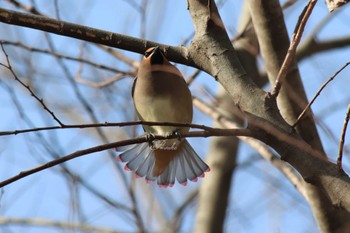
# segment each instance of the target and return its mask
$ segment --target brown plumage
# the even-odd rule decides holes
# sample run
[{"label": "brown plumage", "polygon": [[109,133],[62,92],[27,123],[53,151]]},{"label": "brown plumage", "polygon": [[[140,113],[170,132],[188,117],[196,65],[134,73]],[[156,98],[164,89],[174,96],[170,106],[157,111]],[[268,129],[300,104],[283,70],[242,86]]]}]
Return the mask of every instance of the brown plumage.
[{"label": "brown plumage", "polygon": [[[168,61],[158,46],[149,49],[145,52],[145,56],[140,65],[137,76],[134,82],[132,93],[137,114],[141,120],[148,121],[182,123],[191,123],[193,114],[192,99],[191,94],[184,79],[179,70]],[[147,143],[135,145],[121,154],[118,158],[123,162],[127,162],[126,168],[133,171],[140,177],[146,176],[146,180],[151,181],[157,180],[158,185],[161,187],[173,186],[176,178],[180,183],[186,185],[187,179],[196,181],[197,177],[204,176],[204,172],[209,170],[209,168],[194,151],[186,139],[154,140],[151,146]],[[178,132],[179,134],[188,132],[190,128],[178,128],[171,126],[143,126],[146,133],[165,136]]]}]

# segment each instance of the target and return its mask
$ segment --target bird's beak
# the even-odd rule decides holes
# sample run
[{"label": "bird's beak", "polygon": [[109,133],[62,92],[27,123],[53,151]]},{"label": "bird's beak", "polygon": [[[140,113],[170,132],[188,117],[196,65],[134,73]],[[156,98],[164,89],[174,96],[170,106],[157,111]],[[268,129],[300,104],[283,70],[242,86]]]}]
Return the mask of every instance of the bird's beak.
[{"label": "bird's beak", "polygon": [[161,47],[157,46],[154,48],[154,52],[158,52],[158,51],[160,48]]},{"label": "bird's beak", "polygon": [[165,63],[163,62],[167,60],[166,59],[163,54],[163,53],[160,48],[159,46],[158,46],[154,48],[151,55],[149,56],[151,57],[150,60],[151,65],[156,65],[154,64],[161,65]]},{"label": "bird's beak", "polygon": [[154,49],[152,54],[158,54],[160,51],[160,47],[158,46],[157,45]]}]

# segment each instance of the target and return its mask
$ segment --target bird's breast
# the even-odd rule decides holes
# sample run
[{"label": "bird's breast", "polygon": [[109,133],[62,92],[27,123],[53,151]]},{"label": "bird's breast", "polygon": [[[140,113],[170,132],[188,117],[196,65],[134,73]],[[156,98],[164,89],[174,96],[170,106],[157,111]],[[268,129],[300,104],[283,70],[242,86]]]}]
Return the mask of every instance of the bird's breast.
[{"label": "bird's breast", "polygon": [[[134,96],[134,102],[137,113],[142,120],[149,121],[163,122],[186,123],[191,123],[193,114],[192,103],[192,97],[186,83],[182,77],[171,73],[159,72],[151,72],[148,74],[143,74],[143,76],[139,76],[135,85]],[[154,133],[162,135],[167,135],[175,130],[177,127],[163,126],[144,126],[145,130]],[[188,132],[188,129],[184,130]]]}]

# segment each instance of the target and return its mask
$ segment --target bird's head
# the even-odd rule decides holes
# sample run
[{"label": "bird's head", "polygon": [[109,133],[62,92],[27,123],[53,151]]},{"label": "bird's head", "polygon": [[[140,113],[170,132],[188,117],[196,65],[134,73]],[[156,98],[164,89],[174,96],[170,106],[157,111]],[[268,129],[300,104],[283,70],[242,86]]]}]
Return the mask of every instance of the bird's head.
[{"label": "bird's head", "polygon": [[159,46],[155,47],[152,47],[146,50],[144,56],[145,61],[146,61],[152,65],[160,65],[168,62],[164,55],[164,54],[159,47]]},{"label": "bird's head", "polygon": [[160,47],[156,46],[158,47],[152,47],[147,49],[144,54],[144,57],[140,65],[138,75],[142,74],[146,72],[156,72],[158,71],[172,73],[177,75],[182,76],[179,70],[168,61]]}]

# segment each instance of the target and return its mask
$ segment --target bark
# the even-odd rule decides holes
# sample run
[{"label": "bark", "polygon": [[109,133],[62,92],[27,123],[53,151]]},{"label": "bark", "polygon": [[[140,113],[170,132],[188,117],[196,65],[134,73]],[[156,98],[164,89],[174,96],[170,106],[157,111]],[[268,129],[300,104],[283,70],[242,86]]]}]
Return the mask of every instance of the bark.
[{"label": "bark", "polygon": [[[282,8],[277,0],[267,1],[255,0],[253,1],[249,1],[254,28],[258,37],[261,53],[265,63],[265,65],[270,83],[273,86],[275,82],[282,64],[287,53],[290,42],[283,16]],[[301,79],[296,60],[295,58],[283,83],[283,86],[277,99],[278,107],[283,117],[288,124],[292,125],[308,103],[304,88]],[[296,127],[297,131],[302,138],[317,150],[324,151],[319,137],[317,131],[311,110],[308,110],[305,116]]]},{"label": "bark", "polygon": [[[235,170],[239,140],[235,137],[218,137],[211,140],[210,148],[207,157],[207,161],[210,165],[212,170],[210,176],[204,179],[199,193],[198,207],[194,231],[202,233],[207,232],[224,232],[224,225],[227,209],[229,205],[229,198]],[[234,41],[235,47],[237,49],[239,58],[244,68],[249,71],[250,76],[256,78],[253,80],[258,83],[263,84],[259,78],[259,74],[256,63],[257,47],[256,38],[251,30],[247,30],[238,39]],[[234,105],[230,95],[219,85],[218,96],[218,105],[216,110],[226,117],[236,122],[240,125],[242,124],[242,116],[236,116],[241,113]],[[240,23],[242,31],[247,24],[249,13],[246,6],[242,13]],[[222,127],[221,123],[215,122],[213,127]]]},{"label": "bark", "polygon": [[221,20],[214,1],[210,0],[188,0],[190,13],[195,27],[195,38],[189,47],[173,47],[122,35],[103,31],[55,20],[45,17],[36,16],[0,9],[0,21],[5,23],[19,25],[77,38],[87,41],[103,44],[136,52],[143,53],[146,47],[159,45],[166,49],[167,57],[172,61],[198,68],[210,74],[222,85],[231,97],[234,104],[245,114],[249,129],[254,132],[254,137],[264,142],[280,154],[282,158],[293,166],[300,174],[309,187],[308,201],[312,207],[316,218],[323,232],[335,232],[349,222],[350,200],[350,178],[334,164],[326,160],[322,152],[310,146],[311,140],[293,130],[282,116],[275,100],[267,93],[257,86],[243,68],[239,60],[237,52],[234,50]]},{"label": "bark", "polygon": [[[256,0],[250,2],[254,27],[258,37],[262,55],[264,59],[271,84],[274,83],[288,49],[290,43],[283,17],[282,9],[278,1],[264,1]],[[278,99],[278,106],[284,118],[289,123],[293,123],[307,104],[307,100],[298,69],[295,59],[283,85],[284,85]],[[339,221],[342,221],[348,217],[348,213],[342,211],[334,213],[338,211],[331,211],[337,216],[330,219],[326,215],[333,207],[327,201],[323,191],[313,185],[309,184],[305,186],[308,197],[309,203],[316,219],[322,231],[327,232],[334,230],[339,225]],[[315,123],[313,119],[311,110],[309,110],[306,117],[297,125],[297,131],[302,138],[317,150],[324,151],[316,129]]]},{"label": "bark", "polygon": [[350,1],[348,0],[326,0],[327,6],[330,12],[334,11],[337,8],[341,7]]},{"label": "bark", "polygon": [[[236,164],[236,158],[238,146],[238,139],[234,137],[221,137],[211,139],[210,149],[208,153],[207,162],[210,164],[211,170],[210,174],[204,179],[200,189],[199,196],[197,213],[194,231],[199,233],[212,232],[223,232],[227,206],[228,206],[233,174]],[[215,123],[215,126],[219,127],[221,126]],[[231,99],[227,99],[231,102]]]},{"label": "bark", "polygon": [[333,232],[346,222],[350,220],[349,214],[350,206],[350,198],[348,194],[350,190],[350,181],[348,175],[337,169],[336,165],[326,160],[322,152],[314,149],[302,139],[301,135],[291,129],[280,113],[276,103],[268,94],[255,85],[240,63],[236,52],[233,48],[231,44],[221,20],[214,1],[198,0],[189,0],[189,8],[195,28],[195,38],[190,46],[188,55],[195,64],[210,74],[221,83],[221,84],[231,96],[236,106],[246,114],[250,129],[256,130],[256,137],[275,149],[281,156],[281,158],[288,162],[299,172],[310,187],[309,192],[310,197],[318,197],[313,199],[308,200],[313,208],[314,214],[318,222],[322,232]]}]

